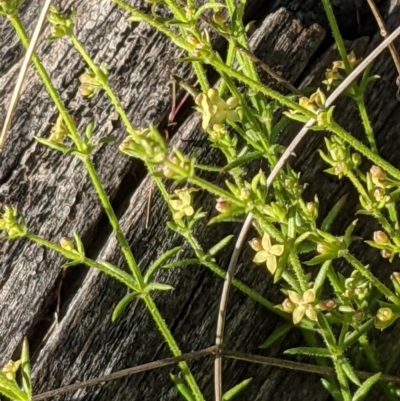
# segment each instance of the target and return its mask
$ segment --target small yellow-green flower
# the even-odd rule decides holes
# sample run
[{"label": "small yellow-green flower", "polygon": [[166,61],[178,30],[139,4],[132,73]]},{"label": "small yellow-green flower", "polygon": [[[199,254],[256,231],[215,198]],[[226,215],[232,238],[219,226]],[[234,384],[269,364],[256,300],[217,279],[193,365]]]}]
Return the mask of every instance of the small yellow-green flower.
[{"label": "small yellow-green flower", "polygon": [[4,375],[7,379],[11,380],[15,380],[16,376],[16,372],[17,372],[21,363],[21,360],[15,361],[10,360],[0,371],[0,374]]},{"label": "small yellow-green flower", "polygon": [[275,273],[277,266],[277,261],[278,257],[282,255],[284,251],[284,246],[278,244],[272,245],[270,237],[266,232],[263,236],[262,240],[255,238],[250,243],[251,247],[257,252],[253,260],[254,263],[259,264],[266,263],[267,268],[271,274]]},{"label": "small yellow-green flower", "polygon": [[313,321],[317,321],[317,313],[313,305],[315,301],[315,293],[313,289],[308,289],[301,295],[293,291],[289,290],[288,295],[291,302],[296,305],[295,309],[293,311],[293,323],[298,324],[303,318],[305,316]]},{"label": "small yellow-green flower", "polygon": [[374,322],[375,329],[376,328],[382,330],[388,327],[395,321],[397,317],[393,312],[391,308],[387,307],[383,307],[383,308],[378,309]]},{"label": "small yellow-green flower", "polygon": [[197,96],[195,100],[196,104],[200,106],[203,117],[202,124],[203,129],[206,130],[210,124],[220,124],[225,121],[229,121],[233,122],[240,121],[239,113],[236,109],[238,105],[238,99],[234,97],[229,98],[226,101],[219,97],[217,89],[212,88],[208,90],[207,94],[202,93]]},{"label": "small yellow-green flower", "polygon": [[191,192],[195,191],[195,189],[190,189],[187,188],[175,190],[170,203],[174,211],[173,218],[175,220],[179,220],[185,216],[191,216],[194,214],[194,210],[191,205],[192,199]]}]

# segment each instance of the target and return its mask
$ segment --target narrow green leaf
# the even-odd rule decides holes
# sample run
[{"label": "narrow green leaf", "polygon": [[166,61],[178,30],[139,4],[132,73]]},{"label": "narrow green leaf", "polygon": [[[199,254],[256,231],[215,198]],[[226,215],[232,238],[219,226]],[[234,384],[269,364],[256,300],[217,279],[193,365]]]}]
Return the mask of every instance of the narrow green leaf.
[{"label": "narrow green leaf", "polygon": [[329,381],[323,378],[321,380],[323,386],[331,395],[334,399],[336,401],[343,401],[343,399],[340,391],[336,385]]},{"label": "narrow green leaf", "polygon": [[23,341],[22,347],[21,358],[21,365],[22,381],[22,385],[24,390],[27,394],[29,399],[30,399],[32,394],[31,379],[31,371],[29,351],[29,346],[27,338],[25,337]]},{"label": "narrow green leaf", "polygon": [[374,384],[379,381],[381,374],[382,373],[378,373],[365,380],[357,390],[354,395],[352,399],[352,401],[362,401],[368,394]]},{"label": "narrow green leaf", "polygon": [[271,346],[278,340],[287,333],[293,327],[292,324],[286,323],[285,323],[278,327],[270,334],[265,342],[259,346],[259,348],[264,349],[268,348]]},{"label": "narrow green leaf", "polygon": [[131,292],[124,296],[118,303],[114,309],[112,315],[111,319],[112,321],[113,322],[118,319],[118,318],[129,304],[139,295],[137,292]]},{"label": "narrow green leaf", "polygon": [[163,266],[163,269],[169,269],[179,267],[183,267],[191,265],[197,265],[201,264],[201,261],[199,259],[193,258],[191,259],[185,259],[180,261],[168,263]]},{"label": "narrow green leaf", "polygon": [[204,60],[202,58],[198,57],[183,57],[185,58],[180,58],[175,61],[180,62],[187,63],[198,62],[203,62]]},{"label": "narrow green leaf", "polygon": [[311,347],[298,347],[296,348],[289,349],[285,351],[284,350],[284,354],[295,355],[303,355],[319,357],[323,357],[332,358],[332,356],[331,352],[327,349],[323,348]]},{"label": "narrow green leaf", "polygon": [[240,383],[229,390],[222,396],[222,401],[228,401],[232,400],[238,395],[249,385],[252,380],[252,378],[251,378],[243,380],[241,383]]},{"label": "narrow green leaf", "polygon": [[304,262],[305,265],[310,266],[314,266],[320,264],[322,264],[333,259],[333,255],[329,254],[324,254],[326,255],[318,255],[314,257],[308,261]]},{"label": "narrow green leaf", "polygon": [[374,323],[374,319],[372,317],[371,319],[364,323],[360,326],[355,329],[351,334],[347,336],[344,342],[343,341],[342,349],[345,350],[357,341],[361,336],[365,334],[372,328]]},{"label": "narrow green leaf", "polygon": [[65,269],[69,267],[75,266],[83,263],[79,260],[75,260],[70,262],[65,263],[62,265],[61,266],[62,269]]},{"label": "narrow green leaf", "polygon": [[331,260],[327,260],[329,261],[324,262],[319,271],[315,280],[313,288],[315,292],[316,296],[316,299],[318,299],[325,281],[327,275],[328,269],[329,269],[331,264]]},{"label": "narrow green leaf", "polygon": [[206,10],[212,8],[214,12],[223,7],[226,8],[226,6],[220,3],[213,2],[209,2],[199,7],[194,16],[194,20],[196,20],[197,21]]},{"label": "narrow green leaf", "polygon": [[224,238],[211,248],[209,250],[207,254],[211,256],[214,256],[228,244],[234,236],[235,235],[228,235],[228,236]]},{"label": "narrow green leaf", "polygon": [[334,346],[336,345],[336,341],[330,326],[324,314],[322,313],[318,313],[318,322],[322,330],[324,330],[324,336],[327,342],[330,346]]},{"label": "narrow green leaf", "polygon": [[244,215],[244,210],[240,209],[236,210],[235,212],[235,210],[224,213],[219,214],[216,216],[210,219],[207,225],[210,225],[223,222],[240,222],[243,220],[242,219],[238,217]]},{"label": "narrow green leaf", "polygon": [[116,278],[119,281],[123,283],[133,290],[138,291],[137,284],[132,276],[116,266],[106,261],[102,261],[93,266],[93,267],[112,277]]},{"label": "narrow green leaf", "polygon": [[111,135],[104,137],[100,139],[93,144],[94,147],[96,147],[102,144],[108,144],[114,142],[116,139],[116,137]]},{"label": "narrow green leaf", "polygon": [[146,286],[145,291],[148,292],[157,290],[160,291],[166,291],[175,290],[173,289],[175,288],[170,285],[162,283],[158,283],[156,282],[154,283],[150,283],[150,284]]},{"label": "narrow green leaf", "polygon": [[145,284],[149,284],[150,280],[152,279],[154,275],[162,266],[169,259],[176,255],[182,248],[181,246],[172,249],[166,252],[159,257],[148,269],[144,277],[144,280]]},{"label": "narrow green leaf", "polygon": [[81,239],[78,234],[74,232],[73,234],[75,242],[76,248],[80,255],[85,256],[85,250]]},{"label": "narrow green leaf", "polygon": [[263,152],[255,151],[257,152],[252,152],[240,157],[239,157],[232,162],[228,164],[221,169],[224,171],[229,171],[233,169],[241,166],[256,159],[260,158],[263,154]]},{"label": "narrow green leaf", "polygon": [[342,208],[347,198],[346,194],[339,199],[328,213],[321,224],[321,230],[326,231],[328,231]]},{"label": "narrow green leaf", "polygon": [[34,136],[36,137],[34,137],[36,141],[50,148],[61,152],[65,154],[68,154],[75,150],[65,145],[55,142],[49,140],[44,138],[38,137]]},{"label": "narrow green leaf", "polygon": [[176,389],[178,393],[179,394],[187,401],[195,401],[195,399],[190,389],[184,381],[178,377],[174,375],[170,374],[170,377],[173,382]]},{"label": "narrow green leaf", "polygon": [[22,391],[17,385],[15,381],[7,379],[3,374],[0,374],[0,393],[9,398],[12,400],[25,401],[29,401],[28,394]]},{"label": "narrow green leaf", "polygon": [[342,358],[338,359],[338,362],[346,375],[350,381],[351,381],[358,386],[362,385],[361,384],[352,367],[348,361],[345,357],[340,357]]},{"label": "narrow green leaf", "polygon": [[87,141],[88,144],[91,138],[93,133],[94,123],[94,117],[91,117],[88,123],[85,128],[85,132],[84,134]]}]

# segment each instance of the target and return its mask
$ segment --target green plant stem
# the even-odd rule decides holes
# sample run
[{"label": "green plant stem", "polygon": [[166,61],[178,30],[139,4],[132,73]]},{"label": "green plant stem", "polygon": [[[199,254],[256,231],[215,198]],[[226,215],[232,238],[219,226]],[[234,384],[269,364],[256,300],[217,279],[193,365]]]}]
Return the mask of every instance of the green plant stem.
[{"label": "green plant stem", "polygon": [[366,157],[376,165],[380,167],[390,175],[400,181],[400,171],[394,167],[356,139],[352,136],[339,125],[334,122],[327,128],[349,144],[356,150],[362,154]]},{"label": "green plant stem", "polygon": [[[355,98],[356,103],[360,114],[361,119],[364,129],[366,137],[370,145],[371,149],[374,153],[378,154],[378,151],[373,131],[368,115],[366,108],[364,97],[363,93],[359,93]],[[361,92],[359,88],[357,87],[356,91]]]},{"label": "green plant stem", "polygon": [[111,270],[104,265],[91,259],[82,256],[72,251],[67,250],[56,244],[32,233],[28,231],[25,236],[30,240],[48,249],[50,249],[60,254],[68,260],[76,261],[87,266],[98,270],[106,274],[115,278],[122,283],[132,290],[137,291],[137,286],[131,275],[120,269],[116,267],[112,270]]},{"label": "green plant stem", "polygon": [[[155,303],[149,294],[143,297],[145,305],[150,312],[156,324],[164,339],[167,343],[169,348],[174,356],[178,356],[183,355],[173,336],[171,332],[166,324]],[[180,362],[179,366],[191,390],[196,401],[205,401],[205,400],[186,362]]]},{"label": "green plant stem", "polygon": [[333,10],[331,6],[330,0],[322,0],[323,5],[334,39],[341,58],[344,64],[346,73],[350,74],[352,69],[349,61],[347,57],[347,51],[344,43],[338,26],[336,20]]},{"label": "green plant stem", "polygon": [[84,163],[90,177],[93,185],[97,193],[115,234],[120,247],[134,278],[140,290],[144,290],[145,286],[144,280],[138,267],[129,245],[121,229],[117,216],[116,216],[108,197],[102,185],[91,160],[88,157],[84,159]]},{"label": "green plant stem", "polygon": [[[68,130],[75,139],[79,138],[76,128],[69,114],[66,109],[62,100],[52,82],[48,74],[36,53],[33,53],[32,57],[32,61],[37,72],[39,76],[43,82],[51,98],[55,104],[58,110],[61,115]],[[17,34],[23,46],[27,49],[29,45],[29,39],[27,34],[17,14],[8,17]]]},{"label": "green plant stem", "polygon": [[360,262],[353,256],[349,253],[346,253],[343,257],[348,263],[364,277],[370,281],[386,298],[396,305],[400,306],[400,299],[382,283],[378,279]]}]

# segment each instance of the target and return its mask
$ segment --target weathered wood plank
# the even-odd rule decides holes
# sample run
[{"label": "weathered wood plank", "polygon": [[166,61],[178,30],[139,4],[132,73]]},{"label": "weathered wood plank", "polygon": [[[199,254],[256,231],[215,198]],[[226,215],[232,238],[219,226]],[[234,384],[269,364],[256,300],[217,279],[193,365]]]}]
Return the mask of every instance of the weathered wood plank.
[{"label": "weathered wood plank", "polygon": [[[33,143],[32,135],[46,135],[55,119],[54,108],[43,91],[35,73],[31,70],[11,135],[18,138],[9,144],[2,156],[0,174],[0,201],[17,205],[24,214],[32,231],[54,240],[75,230],[82,234],[87,245],[96,239],[101,244],[106,239],[104,231],[96,238],[101,212],[79,164],[44,150]],[[112,308],[125,292],[123,286],[91,271],[75,294],[75,288],[65,290],[61,323],[44,345],[35,364],[36,390],[50,389],[62,385],[169,355],[146,311],[139,305],[129,310],[118,323],[111,324],[109,319]],[[96,1],[77,2],[77,15],[90,15],[89,20],[79,22],[79,31],[91,53],[111,67],[111,82],[125,103],[134,124],[145,125],[146,120],[156,122],[168,111],[169,97],[168,83],[170,62],[180,54],[159,35],[143,25],[135,26],[126,23],[123,15],[108,3]],[[61,259],[28,244],[19,242],[3,246],[1,278],[0,307],[1,332],[0,357],[2,364],[8,359],[23,336],[41,316],[59,274]],[[201,267],[193,267],[181,272],[163,272],[159,278],[174,285],[178,289],[170,295],[157,297],[157,302],[185,352],[212,344],[221,282]],[[123,221],[135,254],[145,267],[156,257],[160,242],[164,243],[167,212],[154,194],[151,226],[148,231],[143,228],[147,180],[141,185],[127,175],[134,164],[124,157],[116,155],[115,145],[100,150],[94,158],[111,197],[120,189],[122,179],[136,190]],[[318,30],[300,28],[297,22],[289,21],[275,15],[269,21],[268,39],[261,44],[267,62],[281,70],[291,80],[297,80],[319,43]],[[326,399],[326,394],[319,391],[318,378],[250,365],[227,363],[225,373],[227,387],[250,375],[256,377],[246,399]],[[257,352],[257,347],[278,322],[276,318],[235,291],[229,305],[228,346],[242,351]],[[399,107],[395,100],[394,70],[388,57],[382,57],[376,67],[383,77],[373,88],[368,106],[372,112],[383,154],[395,160],[396,120],[391,117]],[[168,378],[169,369],[62,397],[66,399],[175,399]],[[42,43],[38,50],[72,110],[79,120],[88,117],[85,103],[76,100],[77,78],[83,70],[83,65],[66,43]],[[328,205],[349,187],[326,179],[315,179],[323,167],[313,150],[320,145],[320,134],[310,136],[297,162],[305,173],[304,179],[312,184],[311,188],[331,195]],[[267,276],[245,265],[240,267],[238,276],[270,298],[278,299]],[[12,66],[18,58],[18,48],[12,45],[4,69],[9,72],[0,79],[0,99],[8,93],[16,70]],[[207,364],[203,361],[192,364],[208,399],[212,399],[212,364],[209,358]],[[103,95],[92,100],[93,114],[100,117],[98,135],[109,133],[107,123],[111,109]],[[338,109],[345,125],[357,131],[357,113],[344,103]],[[180,130],[180,138],[202,138],[195,118],[188,120]],[[205,244],[211,245],[223,233],[201,227],[199,234]],[[100,257],[122,263],[111,240],[103,249]],[[220,160],[210,149],[203,149],[199,156],[202,161]],[[205,196],[198,200],[208,210],[212,209],[213,200]],[[293,345],[300,341],[295,334],[287,340]],[[27,6],[34,16],[37,1]],[[112,131],[120,140],[124,135],[123,130]],[[187,142],[181,142],[186,152],[192,150]],[[228,253],[220,259],[223,267],[229,257]],[[171,238],[170,247],[181,241],[176,238]],[[253,333],[254,322],[258,322],[259,332]],[[293,64],[282,61],[284,54],[294,54],[285,59]],[[384,141],[386,134],[391,139],[388,147]],[[91,255],[96,256],[96,249],[88,248]],[[56,77],[60,68],[64,71],[62,77]],[[75,2],[62,2],[63,8]],[[251,256],[246,253],[243,260],[250,260]],[[271,355],[280,355],[277,347]],[[111,27],[118,27],[119,37]],[[392,22],[399,16],[393,12]],[[382,92],[386,100],[381,102]]]}]

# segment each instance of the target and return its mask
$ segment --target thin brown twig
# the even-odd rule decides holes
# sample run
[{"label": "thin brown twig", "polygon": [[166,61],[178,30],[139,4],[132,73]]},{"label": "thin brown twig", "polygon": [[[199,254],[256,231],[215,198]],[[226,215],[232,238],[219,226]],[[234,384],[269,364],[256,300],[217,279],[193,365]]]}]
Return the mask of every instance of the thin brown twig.
[{"label": "thin brown twig", "polygon": [[[216,345],[222,351],[225,322],[221,321],[226,319],[227,307],[229,291],[237,262],[253,220],[252,215],[248,214],[243,225],[231,257],[225,278],[221,295],[216,334]],[[328,98],[323,107],[320,108],[317,113],[321,112],[332,105],[336,100],[363,71],[366,67],[370,65],[381,52],[400,35],[400,26],[390,35],[356,67],[348,77],[343,80],[343,81]],[[315,121],[310,119],[292,141],[275,165],[267,179],[266,186],[268,189],[280,171],[284,166],[296,148],[303,139]],[[222,358],[218,354],[215,360],[215,391],[216,401],[221,401],[222,385]]]},{"label": "thin brown twig", "polygon": [[[389,34],[384,21],[374,1],[375,0],[367,0],[368,3],[374,16],[379,27],[381,36],[385,39],[387,38]],[[390,52],[397,70],[397,71],[400,78],[400,58],[396,48],[393,43],[392,43],[388,45],[388,47]],[[398,86],[400,86],[399,83]]]},{"label": "thin brown twig", "polygon": [[[334,368],[309,364],[293,361],[280,359],[249,354],[233,351],[221,351],[223,356],[229,359],[241,360],[242,361],[267,365],[287,369],[315,374],[334,376],[336,373]],[[390,375],[382,374],[379,379],[379,381],[387,382],[400,383],[400,377]],[[365,380],[377,373],[373,373],[362,371],[355,371],[356,376],[360,379]]]},{"label": "thin brown twig", "polygon": [[46,0],[43,6],[33,34],[32,39],[30,42],[23,61],[12,96],[0,137],[0,152],[2,151],[6,140],[8,130],[9,130],[13,116],[19,100],[21,91],[31,59],[33,54],[42,30],[43,25],[45,21],[46,15],[49,8],[52,0]]},{"label": "thin brown twig", "polygon": [[63,387],[40,394],[32,397],[32,401],[37,401],[52,397],[58,396],[65,393],[75,391],[79,389],[92,386],[143,372],[158,368],[174,365],[180,362],[197,359],[209,355],[214,354],[217,350],[215,346],[213,346],[202,350],[184,354],[177,357],[166,358],[164,359],[125,369],[103,376]]},{"label": "thin brown twig", "polygon": [[[214,346],[197,351],[184,354],[178,357],[167,358],[118,371],[105,376],[66,386],[36,395],[32,399],[32,401],[37,401],[61,395],[65,393],[115,380],[147,371],[177,364],[182,361],[187,361],[197,359],[211,355],[221,355],[226,358],[265,365],[302,372],[323,375],[334,376],[335,372],[334,368],[326,367],[287,360],[227,350],[220,351]],[[385,382],[400,383],[400,377],[390,375],[382,374],[379,380]],[[357,377],[364,380],[375,374],[363,371],[354,371]]]}]

